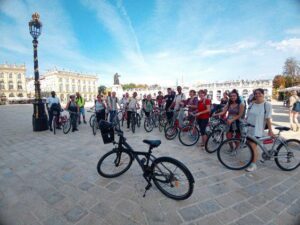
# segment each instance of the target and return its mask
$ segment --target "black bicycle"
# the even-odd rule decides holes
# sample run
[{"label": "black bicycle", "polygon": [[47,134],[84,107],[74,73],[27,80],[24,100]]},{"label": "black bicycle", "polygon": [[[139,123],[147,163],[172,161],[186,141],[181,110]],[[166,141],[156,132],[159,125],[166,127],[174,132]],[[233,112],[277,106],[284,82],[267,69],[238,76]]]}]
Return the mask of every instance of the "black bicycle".
[{"label": "black bicycle", "polygon": [[122,131],[115,129],[116,132],[119,137],[119,141],[115,143],[114,138],[113,129],[111,124],[105,121],[100,121],[100,128],[104,143],[112,143],[116,146],[112,150],[101,157],[97,166],[97,170],[100,175],[107,178],[113,178],[121,175],[127,171],[131,166],[134,159],[136,159],[143,172],[143,176],[148,183],[145,189],[144,198],[146,193],[152,186],[152,181],[161,192],[168,197],[177,200],[183,200],[189,198],[193,192],[194,184],[194,179],[191,173],[185,165],[176,159],[169,157],[161,157],[157,158],[152,155],[152,150],[161,144],[161,140],[144,140],[142,141],[150,146],[148,152],[144,152],[134,151],[131,146],[127,143]]},{"label": "black bicycle", "polygon": [[[131,113],[130,123],[132,132],[135,133],[135,130],[136,126],[139,127],[141,126],[141,119],[140,115],[136,112],[135,111]],[[129,119],[128,117],[127,119]]]}]

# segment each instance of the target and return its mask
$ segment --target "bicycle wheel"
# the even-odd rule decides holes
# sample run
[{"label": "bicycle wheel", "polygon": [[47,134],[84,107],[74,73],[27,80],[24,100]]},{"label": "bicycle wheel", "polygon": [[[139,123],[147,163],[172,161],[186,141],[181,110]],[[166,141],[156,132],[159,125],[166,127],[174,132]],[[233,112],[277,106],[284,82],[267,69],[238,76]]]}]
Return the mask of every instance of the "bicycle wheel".
[{"label": "bicycle wheel", "polygon": [[205,149],[208,153],[212,153],[216,151],[218,151],[217,150],[223,141],[224,139],[224,132],[221,130],[215,130],[211,133],[210,133],[205,144]]},{"label": "bicycle wheel", "polygon": [[66,134],[70,131],[71,127],[71,121],[69,117],[67,120],[63,125],[63,133]]},{"label": "bicycle wheel", "polygon": [[166,139],[171,140],[173,140],[177,135],[178,131],[176,127],[174,126],[170,126],[166,129],[165,134]]},{"label": "bicycle wheel", "polygon": [[140,129],[141,123],[141,116],[138,114],[136,114],[137,118],[136,116],[137,127],[139,127]]},{"label": "bicycle wheel", "polygon": [[53,116],[52,125],[54,136],[56,133],[56,122],[57,118],[56,120],[57,116],[55,116],[57,115]]},{"label": "bicycle wheel", "polygon": [[131,117],[131,129],[134,134],[135,132],[135,117],[133,114]]},{"label": "bicycle wheel", "polygon": [[167,123],[167,118],[162,116],[160,116],[159,119],[159,130],[161,133],[164,129]]},{"label": "bicycle wheel", "polygon": [[95,114],[92,114],[90,117],[89,122],[91,128],[93,125],[93,120],[95,116]]},{"label": "bicycle wheel", "polygon": [[166,196],[173,199],[178,200],[183,200],[189,198],[193,192],[194,184],[194,179],[191,173],[185,165],[179,161],[175,159],[168,157],[161,157],[156,159],[155,159],[151,166],[152,176],[153,181],[157,188]]},{"label": "bicycle wheel", "polygon": [[219,161],[227,168],[233,170],[241,170],[247,168],[251,163],[254,157],[254,155],[253,151],[251,147],[247,142],[243,143],[241,139],[235,138],[231,139],[228,139],[223,142],[222,143],[219,148],[217,154]]},{"label": "bicycle wheel", "polygon": [[180,129],[178,136],[179,134],[179,140],[182,144],[186,146],[190,146],[194,145],[198,142],[200,135],[200,133],[197,127],[193,126],[187,126]]},{"label": "bicycle wheel", "polygon": [[275,154],[275,162],[279,168],[285,171],[290,171],[295,169],[299,167],[300,165],[300,141],[296,139],[289,139],[279,145]]},{"label": "bicycle wheel", "polygon": [[98,123],[96,117],[95,117],[92,123],[93,123],[92,130],[94,137],[96,135],[98,127]]},{"label": "bicycle wheel", "polygon": [[131,154],[130,154],[126,151],[118,151],[117,149],[113,149],[113,150],[107,153],[101,157],[97,165],[97,170],[100,175],[107,178],[111,178],[119,176],[126,172],[131,166],[132,164],[133,159]]},{"label": "bicycle wheel", "polygon": [[144,123],[144,128],[146,132],[151,132],[153,130],[154,126],[153,121],[152,122],[151,118],[145,118]]},{"label": "bicycle wheel", "polygon": [[120,111],[117,113],[117,117],[119,121],[121,121],[123,117],[123,113],[124,112]]}]

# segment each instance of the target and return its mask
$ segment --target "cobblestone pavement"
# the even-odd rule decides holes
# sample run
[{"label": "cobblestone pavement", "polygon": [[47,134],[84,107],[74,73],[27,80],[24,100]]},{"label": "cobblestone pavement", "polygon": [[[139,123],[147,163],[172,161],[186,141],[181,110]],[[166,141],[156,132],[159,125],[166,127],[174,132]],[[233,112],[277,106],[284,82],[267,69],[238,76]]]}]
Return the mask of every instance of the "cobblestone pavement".
[{"label": "cobblestone pavement", "polygon": [[49,131],[39,132],[33,132],[31,123],[32,105],[21,106],[0,106],[0,113],[1,117],[0,124],[0,220],[0,225],[96,225],[100,224],[109,225],[130,225],[134,224],[149,225],[179,224],[194,225],[219,225],[223,224],[238,225],[293,225],[300,224],[300,170],[289,172],[283,172],[271,161],[264,164],[259,164],[259,169],[253,173],[247,173],[243,171],[230,171],[221,166],[217,159],[215,154],[208,154],[196,146],[192,147],[183,147],[178,140],[168,141],[156,130],[151,133],[145,133],[142,127],[136,134],[125,133],[129,143],[137,150],[146,150],[147,146],[141,142],[143,138],[162,139],[162,145],[153,151],[157,156],[162,155],[172,156],[184,162],[192,172],[196,181],[193,195],[186,201],[175,201],[167,198],[154,187],[149,190],[145,198],[142,197],[146,183],[142,177],[140,169],[134,161],[132,168],[123,175],[117,178],[111,179],[102,178],[97,174],[96,165],[101,155],[109,151],[113,146],[103,144],[100,134],[93,136],[89,125],[81,125],[78,132],[64,135],[60,130],[56,136]]}]

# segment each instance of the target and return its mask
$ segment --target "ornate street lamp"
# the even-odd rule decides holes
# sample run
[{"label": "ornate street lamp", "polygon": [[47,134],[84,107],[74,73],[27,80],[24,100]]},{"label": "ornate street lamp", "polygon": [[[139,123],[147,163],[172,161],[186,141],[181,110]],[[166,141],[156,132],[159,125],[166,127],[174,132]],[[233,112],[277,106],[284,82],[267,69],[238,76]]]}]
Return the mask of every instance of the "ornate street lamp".
[{"label": "ornate street lamp", "polygon": [[41,97],[40,85],[39,78],[38,59],[37,52],[38,41],[37,40],[41,33],[42,24],[39,19],[40,17],[38,13],[34,13],[32,16],[32,20],[29,23],[29,29],[30,33],[33,38],[34,58],[34,64],[35,86],[35,100],[33,104],[34,108],[34,111],[32,120],[33,126],[33,131],[40,131],[47,130],[48,128],[48,120],[47,116],[45,112],[45,107]]}]

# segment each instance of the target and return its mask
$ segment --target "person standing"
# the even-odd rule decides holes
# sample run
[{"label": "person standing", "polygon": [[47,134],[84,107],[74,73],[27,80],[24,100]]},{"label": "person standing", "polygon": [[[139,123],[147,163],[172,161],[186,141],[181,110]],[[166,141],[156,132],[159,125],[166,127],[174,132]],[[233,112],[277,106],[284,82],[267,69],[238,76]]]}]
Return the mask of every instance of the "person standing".
[{"label": "person standing", "polygon": [[299,102],[300,100],[298,96],[296,91],[292,91],[289,100],[289,111],[290,125],[292,130],[295,131],[299,131],[300,126],[299,125],[298,117],[300,110],[293,106],[296,104],[300,104],[296,102]]},{"label": "person standing", "polygon": [[112,122],[114,118],[116,115],[117,110],[117,106],[119,103],[118,98],[116,96],[116,92],[112,92],[111,95],[110,99],[109,97],[107,103],[109,115],[109,122]]},{"label": "person standing", "polygon": [[99,123],[100,120],[105,120],[105,111],[106,107],[105,103],[102,99],[102,95],[98,95],[97,98],[97,100],[95,102],[95,109],[97,121]]},{"label": "person standing", "polygon": [[189,93],[190,98],[187,99],[185,103],[186,103],[186,107],[188,108],[188,112],[189,114],[191,113],[195,113],[197,112],[198,104],[198,98],[196,94],[196,91],[194,90],[190,90]]},{"label": "person standing", "polygon": [[85,119],[85,108],[84,110],[85,101],[83,97],[81,96],[79,92],[77,92],[76,95],[76,104],[78,105],[79,109],[79,116],[78,120],[80,125],[81,123],[81,116],[82,114],[84,124],[86,124],[87,123]]},{"label": "person standing", "polygon": [[137,92],[134,92],[132,98],[129,100],[127,110],[127,130],[128,132],[130,127],[130,123],[131,117],[133,112],[136,112],[139,107],[138,101],[136,97],[137,97]]},{"label": "person standing", "polygon": [[146,99],[143,103],[143,107],[146,117],[149,117],[154,108],[155,103],[154,102],[152,99],[151,94],[149,94]]},{"label": "person standing", "polygon": [[[46,106],[48,111],[49,118],[48,123],[50,130],[51,131],[53,131],[52,126],[53,114],[54,112],[57,116],[57,120],[59,119],[60,113],[61,108],[60,101],[56,96],[56,95],[55,91],[52,91],[51,94],[51,96],[47,98],[46,102]],[[58,125],[57,129],[61,129]],[[56,121],[56,125],[57,123],[59,121]]]},{"label": "person standing", "polygon": [[163,105],[163,102],[164,96],[163,96],[161,91],[158,91],[158,96],[156,98],[157,105],[159,109],[162,109]]},{"label": "person standing", "polygon": [[171,107],[175,97],[176,96],[172,94],[172,90],[171,88],[167,88],[167,95],[164,96],[164,100],[166,104],[165,105],[166,114],[168,122],[169,120],[170,122],[173,116],[173,112],[169,111],[172,109]]},{"label": "person standing", "polygon": [[207,140],[207,136],[205,130],[206,132],[206,127],[209,121],[210,114],[211,108],[211,100],[207,98],[207,94],[205,90],[199,90],[198,95],[199,95],[198,108],[198,112],[194,115],[197,116],[197,121],[199,126],[202,139],[202,141],[200,147],[204,147],[205,144]]},{"label": "person standing", "polygon": [[70,95],[70,100],[67,104],[66,106],[66,110],[70,111],[70,116],[72,128],[72,132],[77,131],[78,131],[77,126],[77,115],[78,115],[80,111],[80,107],[77,104],[75,99],[75,95]]},{"label": "person standing", "polygon": [[[272,104],[266,101],[265,102],[264,94],[264,90],[260,88],[259,88],[254,91],[254,93],[255,99],[251,105],[250,103],[247,113],[246,121],[250,124],[254,126],[255,127],[248,127],[249,134],[254,137],[259,138],[264,136],[265,125],[268,129],[268,135],[272,137],[274,137],[274,135],[271,124],[272,108]],[[258,158],[258,153],[257,144],[253,142],[249,141],[249,143],[253,150],[254,156],[253,160],[249,167],[245,170],[249,172],[256,171],[257,167],[256,163]]]}]

